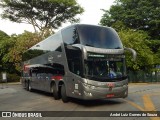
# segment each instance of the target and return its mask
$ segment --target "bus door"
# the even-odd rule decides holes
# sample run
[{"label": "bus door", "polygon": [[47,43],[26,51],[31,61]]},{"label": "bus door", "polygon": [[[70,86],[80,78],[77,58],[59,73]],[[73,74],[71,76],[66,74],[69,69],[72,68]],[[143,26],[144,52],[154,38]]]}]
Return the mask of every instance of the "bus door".
[{"label": "bus door", "polygon": [[[78,82],[80,79],[83,73],[82,68],[82,54],[80,49],[76,48],[72,48],[70,49],[66,49],[66,53],[68,64],[69,70],[71,73],[66,76],[68,76],[67,79],[68,82],[67,83],[70,88],[70,89],[74,94],[78,94],[79,93],[78,88],[79,90]],[[76,92],[78,93],[75,93]]]}]

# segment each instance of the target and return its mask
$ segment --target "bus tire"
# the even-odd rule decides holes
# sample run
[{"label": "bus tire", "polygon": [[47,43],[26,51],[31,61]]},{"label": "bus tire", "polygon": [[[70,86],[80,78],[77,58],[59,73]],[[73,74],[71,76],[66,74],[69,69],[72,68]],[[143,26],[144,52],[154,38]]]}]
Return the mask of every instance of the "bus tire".
[{"label": "bus tire", "polygon": [[31,84],[32,83],[28,82],[28,91],[32,92],[32,89]]},{"label": "bus tire", "polygon": [[26,81],[26,90],[29,91],[29,81]]},{"label": "bus tire", "polygon": [[62,84],[61,89],[61,97],[63,102],[65,103],[69,102],[69,97],[67,97],[66,93],[66,89],[64,84]]},{"label": "bus tire", "polygon": [[56,100],[60,99],[60,96],[58,90],[56,88],[56,84],[54,84],[52,85],[53,89],[52,87],[53,91],[52,90],[54,98]]},{"label": "bus tire", "polygon": [[27,85],[28,87],[27,83],[28,84],[26,80],[25,79],[24,86],[24,87],[27,91]]}]

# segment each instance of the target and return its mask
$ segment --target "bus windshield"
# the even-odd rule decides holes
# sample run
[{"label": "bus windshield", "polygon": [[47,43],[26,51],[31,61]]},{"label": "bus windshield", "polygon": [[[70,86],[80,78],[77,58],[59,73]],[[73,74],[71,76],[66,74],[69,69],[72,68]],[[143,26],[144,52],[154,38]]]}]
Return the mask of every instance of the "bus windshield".
[{"label": "bus windshield", "polygon": [[123,47],[123,46],[117,33],[111,28],[102,27],[96,26],[84,25],[80,25],[82,26],[77,26],[77,28],[81,44],[82,44],[86,46],[94,47],[98,48],[115,49],[122,49]]},{"label": "bus windshield", "polygon": [[111,80],[120,80],[125,77],[126,77],[126,72],[124,59],[118,60],[114,60],[113,58],[113,60],[97,59],[90,59],[85,61],[85,74],[87,77],[91,79],[98,80],[98,79],[103,81],[109,80],[113,81]]}]

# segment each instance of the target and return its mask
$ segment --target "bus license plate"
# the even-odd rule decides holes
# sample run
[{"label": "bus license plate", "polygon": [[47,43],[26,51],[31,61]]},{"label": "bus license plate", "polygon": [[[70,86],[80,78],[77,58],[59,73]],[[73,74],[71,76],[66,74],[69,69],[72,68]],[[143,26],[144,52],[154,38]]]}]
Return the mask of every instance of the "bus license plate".
[{"label": "bus license plate", "polygon": [[114,97],[114,94],[109,94],[108,93],[107,98],[111,98]]}]

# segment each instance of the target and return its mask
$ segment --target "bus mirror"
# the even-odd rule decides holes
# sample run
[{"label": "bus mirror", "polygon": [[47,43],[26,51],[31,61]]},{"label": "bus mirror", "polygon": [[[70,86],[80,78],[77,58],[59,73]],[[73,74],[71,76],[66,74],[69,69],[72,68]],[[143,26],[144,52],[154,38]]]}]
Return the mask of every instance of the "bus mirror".
[{"label": "bus mirror", "polygon": [[71,45],[67,45],[67,49],[73,50],[77,50],[77,48]]},{"label": "bus mirror", "polygon": [[133,59],[131,60],[136,61],[137,54],[135,50],[131,48],[123,48],[126,50],[132,53],[133,57]]}]

